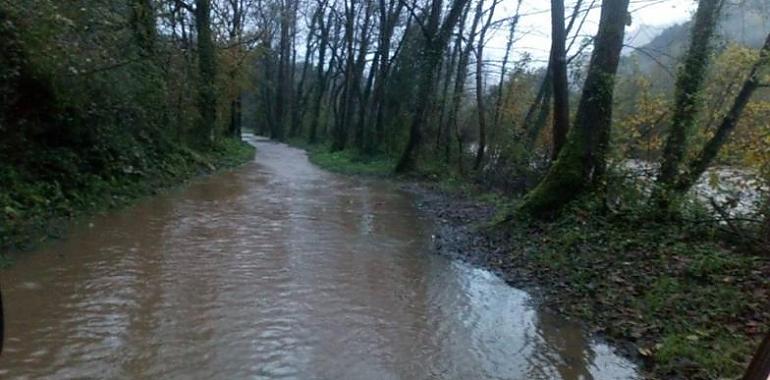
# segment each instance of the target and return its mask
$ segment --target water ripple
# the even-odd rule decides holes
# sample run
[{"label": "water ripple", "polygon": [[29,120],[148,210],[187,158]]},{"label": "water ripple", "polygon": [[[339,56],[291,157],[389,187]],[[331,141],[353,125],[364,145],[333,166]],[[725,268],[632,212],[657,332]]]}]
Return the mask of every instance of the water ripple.
[{"label": "water ripple", "polygon": [[198,180],[184,188],[140,202],[128,209],[95,217],[73,231],[69,239],[23,257],[3,275],[7,316],[7,349],[0,361],[2,379],[131,378],[382,379],[634,379],[635,367],[612,353],[611,349],[584,336],[579,328],[556,317],[532,309],[528,294],[508,287],[494,275],[429,254],[431,226],[417,215],[410,198],[385,181],[346,178],[326,173],[309,164],[303,151],[249,137],[258,147],[257,159],[242,168]]}]

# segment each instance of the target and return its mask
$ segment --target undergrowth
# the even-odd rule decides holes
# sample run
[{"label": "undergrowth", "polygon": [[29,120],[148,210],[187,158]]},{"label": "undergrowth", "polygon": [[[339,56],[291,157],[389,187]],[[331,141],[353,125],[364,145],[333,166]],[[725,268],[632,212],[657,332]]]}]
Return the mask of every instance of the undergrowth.
[{"label": "undergrowth", "polygon": [[651,377],[694,379],[733,378],[740,376],[770,319],[767,301],[770,297],[770,259],[749,254],[726,242],[721,231],[713,226],[676,222],[659,223],[652,221],[643,214],[600,215],[594,207],[583,204],[572,208],[555,221],[512,220],[506,227],[513,249],[510,263],[542,284],[548,304],[564,313],[585,321],[610,338],[633,343]]}]

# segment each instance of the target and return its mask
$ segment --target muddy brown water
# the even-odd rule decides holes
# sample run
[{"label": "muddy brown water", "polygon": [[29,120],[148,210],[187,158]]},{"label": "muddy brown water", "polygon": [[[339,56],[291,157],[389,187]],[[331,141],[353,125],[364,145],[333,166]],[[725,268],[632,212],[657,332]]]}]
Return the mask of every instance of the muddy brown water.
[{"label": "muddy brown water", "polygon": [[7,324],[7,346],[0,360],[0,379],[138,378],[214,379],[635,379],[637,369],[606,346],[585,336],[577,326],[533,307],[527,293],[511,288],[491,273],[431,254],[431,223],[416,211],[412,197],[388,182],[339,176],[313,167],[302,150],[249,137],[259,147],[255,161],[241,168],[202,179],[174,191],[140,201],[132,207],[87,219],[74,227],[65,241],[55,242],[37,252],[20,255],[13,267],[2,272]]}]

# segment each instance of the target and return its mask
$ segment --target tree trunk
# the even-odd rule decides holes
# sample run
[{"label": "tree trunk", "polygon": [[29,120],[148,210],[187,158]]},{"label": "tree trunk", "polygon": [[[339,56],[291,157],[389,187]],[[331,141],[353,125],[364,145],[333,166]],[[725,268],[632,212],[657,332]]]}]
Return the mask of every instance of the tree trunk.
[{"label": "tree trunk", "polygon": [[522,0],[518,0],[515,14],[512,18],[501,68],[497,91],[493,116],[492,128],[495,135],[499,126],[502,108],[507,94],[504,90],[505,81],[507,73],[507,68],[514,39],[516,29],[519,19],[519,13],[522,2]]},{"label": "tree trunk", "polygon": [[135,42],[140,49],[140,56],[150,56],[155,52],[156,30],[156,25],[155,12],[152,6],[151,0],[133,0],[133,4],[130,22],[133,30]]},{"label": "tree trunk", "polygon": [[674,184],[679,173],[679,169],[688,148],[688,138],[698,112],[698,99],[705,76],[711,50],[711,41],[716,25],[721,6],[723,0],[701,0],[698,5],[692,30],[690,46],[684,61],[677,76],[675,88],[675,100],[672,112],[672,119],[667,138],[664,146],[660,172],[652,199],[661,209],[668,209],[669,204],[670,189]]},{"label": "tree trunk", "polygon": [[[3,304],[2,299],[2,294],[0,290],[0,354],[2,353],[4,344],[5,329],[4,316]],[[0,19],[2,19],[2,16],[0,16]]]},{"label": "tree trunk", "polygon": [[551,59],[549,57],[549,62],[546,69],[545,75],[541,83],[535,98],[529,108],[523,121],[523,126],[525,133],[525,148],[532,149],[545,124],[546,120],[551,108],[551,101],[553,88],[552,81]]},{"label": "tree trunk", "polygon": [[339,99],[341,91],[344,86],[336,81],[336,76],[345,71],[343,70],[338,70],[341,64],[339,62],[341,58],[337,52],[340,45],[340,38],[343,25],[342,20],[337,15],[330,11],[330,20],[334,20],[334,30],[332,43],[328,46],[330,55],[328,68],[326,70],[325,75],[328,88],[326,120],[322,125],[321,133],[325,136],[332,136],[336,127],[335,122],[339,119],[340,103]]},{"label": "tree trunk", "polygon": [[526,197],[519,210],[533,216],[540,217],[555,213],[565,204],[582,194],[592,182],[596,184],[603,179],[607,147],[611,125],[614,81],[622,48],[625,26],[628,15],[629,0],[603,1],[598,31],[594,41],[594,48],[576,115],[574,126],[569,133],[568,138],[557,159],[541,182]]},{"label": "tree trunk", "polygon": [[286,89],[287,93],[286,98],[286,112],[288,135],[290,137],[294,137],[293,129],[296,115],[298,110],[296,108],[299,95],[296,92],[295,82],[297,63],[296,65],[297,49],[296,45],[297,35],[297,20],[299,0],[292,0],[289,28],[289,37],[287,50],[287,54],[290,58],[288,59]]},{"label": "tree trunk", "polygon": [[[241,52],[242,26],[243,7],[242,0],[231,0],[230,3],[232,11],[232,16],[230,34],[230,42],[236,45],[235,49]],[[230,103],[230,121],[228,131],[228,137],[239,139],[241,138],[242,104],[242,95],[239,90]],[[237,69],[232,69],[230,73],[230,84],[238,88],[237,82]]]},{"label": "tree trunk", "polygon": [[351,122],[356,89],[355,71],[356,61],[354,53],[354,42],[355,20],[356,12],[355,8],[357,0],[345,0],[345,17],[346,23],[344,29],[344,41],[346,49],[345,64],[345,73],[343,79],[344,85],[342,95],[340,111],[340,116],[335,125],[333,140],[331,151],[339,151],[346,148],[349,129]]},{"label": "tree trunk", "polygon": [[200,114],[199,124],[196,139],[198,143],[203,146],[207,146],[212,143],[217,116],[217,99],[218,99],[215,80],[217,71],[216,62],[216,52],[212,35],[211,26],[211,5],[210,0],[196,0],[196,5],[195,14],[197,34],[199,67],[200,78],[198,100],[198,107]]},{"label": "tree trunk", "polygon": [[[358,55],[355,62],[354,69],[354,80],[352,86],[354,93],[353,94],[358,106],[351,110],[351,125],[353,121],[353,111],[357,107],[358,112],[355,128],[355,143],[359,151],[365,151],[366,147],[364,118],[368,94],[362,92],[361,86],[366,65],[366,56],[368,51],[370,40],[370,27],[374,6],[371,0],[367,0],[365,10],[364,20],[359,37],[360,41]],[[367,81],[367,89],[372,81]]]},{"label": "tree trunk", "polygon": [[423,71],[420,77],[420,82],[418,86],[417,102],[415,111],[411,122],[409,136],[405,149],[395,169],[395,173],[403,173],[411,171],[415,169],[416,158],[414,157],[419,146],[421,144],[422,134],[421,128],[431,104],[431,96],[433,92],[434,80],[436,72],[435,66],[440,64],[442,53],[436,52],[432,50],[426,53],[429,57],[425,61]]},{"label": "tree trunk", "polygon": [[[529,108],[523,122],[523,126],[525,133],[525,147],[532,149],[545,124],[551,109],[551,102],[554,86],[552,82],[553,75],[553,71],[552,67],[554,59],[553,54],[549,54],[549,59],[544,78],[537,92],[535,99]],[[574,26],[581,9],[582,0],[578,0],[575,5],[569,22],[564,33],[565,38],[569,35]],[[589,12],[585,12],[584,16],[568,47],[565,49],[565,53],[569,50],[578,38],[580,30]],[[588,9],[591,9],[596,0],[589,5]],[[555,159],[558,155],[553,155],[551,159]],[[570,62],[567,59],[566,63]]]},{"label": "tree trunk", "polygon": [[564,0],[551,0],[551,5],[552,41],[550,65],[553,89],[553,122],[552,137],[553,141],[552,156],[552,160],[556,159],[566,139],[567,133],[569,129],[569,100],[567,71],[566,48],[566,42]]},{"label": "tree trunk", "polygon": [[483,162],[486,148],[487,129],[486,120],[486,109],[484,99],[483,52],[485,43],[486,33],[491,23],[498,0],[494,0],[488,12],[487,19],[480,32],[476,53],[476,95],[478,116],[479,138],[474,166],[474,170],[479,170]]},{"label": "tree trunk", "polygon": [[[479,0],[476,7],[474,17],[466,43],[459,57],[456,76],[454,83],[452,102],[450,106],[447,122],[451,131],[454,133],[458,144],[458,169],[461,174],[464,172],[463,158],[464,154],[463,148],[464,142],[459,129],[458,116],[464,94],[464,89],[468,71],[468,65],[479,22],[483,13],[483,0]],[[458,39],[462,40],[463,36],[459,34]]]},{"label": "tree trunk", "polygon": [[[452,83],[452,78],[456,71],[457,58],[460,53],[460,43],[461,37],[459,37],[462,33],[462,27],[458,33],[458,38],[451,51],[448,62],[446,62],[442,89],[438,131],[435,143],[435,150],[437,157],[440,156],[441,148],[441,143],[451,144],[451,138],[446,138],[452,131],[448,128],[449,124],[447,121],[448,103],[450,96],[450,86]],[[445,163],[449,164],[449,151],[448,147],[444,147]]]},{"label": "tree trunk", "polygon": [[318,17],[323,17],[320,14],[320,9],[319,9],[314,13],[306,40],[305,53],[302,71],[295,95],[290,132],[290,137],[295,137],[300,132],[305,113],[306,97],[304,88],[309,69],[312,63],[311,57],[313,53],[313,49],[312,45],[313,37],[317,23]]},{"label": "tree trunk", "polygon": [[367,123],[372,115],[368,115],[367,111],[371,110],[373,106],[371,96],[373,90],[374,78],[376,77],[379,66],[379,62],[380,58],[378,49],[373,57],[372,64],[368,74],[366,84],[363,91],[362,98],[359,109],[358,122],[357,130],[361,131],[362,145],[363,143],[362,149],[365,154],[370,155],[374,154],[375,145],[373,140],[374,138],[374,132],[370,127],[368,131],[366,129]]},{"label": "tree trunk", "polygon": [[320,123],[321,115],[321,105],[326,88],[326,82],[327,78],[325,74],[325,60],[330,31],[332,20],[332,13],[329,14],[327,22],[324,25],[323,18],[324,9],[320,9],[321,16],[319,17],[320,39],[318,48],[319,52],[319,59],[317,69],[317,83],[315,91],[315,96],[313,106],[313,113],[308,140],[312,145],[318,142],[318,127]]},{"label": "tree trunk", "polygon": [[433,103],[436,70],[441,64],[443,53],[453,30],[459,19],[468,0],[453,0],[451,8],[443,23],[440,21],[443,4],[442,0],[433,0],[430,13],[425,39],[426,46],[424,64],[420,79],[416,109],[411,122],[408,142],[395,169],[396,173],[404,173],[415,169],[416,153],[421,143],[421,130],[428,111]]},{"label": "tree trunk", "polygon": [[[459,107],[459,100],[457,99],[458,87],[457,79],[463,69],[462,57],[466,49],[463,49],[464,29],[470,8],[470,1],[466,7],[460,19],[456,37],[453,55],[452,60],[455,61],[449,68],[455,67],[454,71],[448,70],[448,77],[454,73],[455,77],[453,80],[447,79],[447,86],[450,81],[453,83],[451,97],[447,92],[448,102],[446,119],[441,122],[445,125],[444,140],[444,160],[447,165],[451,162],[451,154],[452,138],[453,134],[457,128],[457,110]],[[467,61],[465,65],[465,70],[467,70]],[[459,92],[462,93],[462,88]]]},{"label": "tree trunk", "polygon": [[242,95],[240,94],[231,102],[230,109],[230,121],[228,134],[230,138],[241,139],[242,105]]},{"label": "tree trunk", "polygon": [[760,345],[744,375],[743,380],[766,380],[770,379],[770,333],[768,333]]},{"label": "tree trunk", "polygon": [[372,96],[375,118],[374,136],[371,143],[372,147],[369,149],[372,151],[381,145],[384,140],[384,115],[386,83],[389,77],[391,41],[397,21],[403,9],[403,3],[400,1],[392,0],[389,4],[386,12],[386,7],[385,0],[379,0],[380,18],[380,28],[378,50],[380,58],[379,65],[375,79],[374,88],[374,92]]},{"label": "tree trunk", "polygon": [[285,133],[287,110],[289,104],[290,80],[289,68],[291,61],[290,52],[291,48],[290,37],[291,18],[290,17],[290,6],[286,0],[281,4],[280,15],[280,29],[278,62],[277,75],[277,93],[275,99],[275,120],[271,137],[280,141],[285,140]]},{"label": "tree trunk", "polygon": [[700,152],[695,160],[690,163],[687,172],[680,175],[679,179],[675,187],[676,192],[675,196],[679,197],[685,194],[689,190],[705,171],[718,154],[720,149],[727,141],[729,136],[737,125],[741,114],[755,91],[760,85],[758,76],[761,69],[768,64],[768,60],[770,56],[770,33],[766,39],[760,53],[759,57],[752,67],[748,77],[743,84],[730,109],[721,122],[716,132]]}]

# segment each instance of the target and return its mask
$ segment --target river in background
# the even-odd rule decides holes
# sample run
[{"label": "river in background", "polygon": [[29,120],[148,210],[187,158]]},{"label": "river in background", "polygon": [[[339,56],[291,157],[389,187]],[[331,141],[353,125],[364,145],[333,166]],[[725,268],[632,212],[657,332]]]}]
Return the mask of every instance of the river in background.
[{"label": "river in background", "polygon": [[129,208],[93,217],[76,225],[66,239],[35,252],[19,255],[15,266],[2,272],[6,319],[6,349],[0,360],[0,379],[126,378],[225,379],[628,379],[636,377],[635,366],[585,335],[577,325],[536,309],[526,293],[508,286],[493,274],[430,253],[432,224],[414,209],[412,196],[386,181],[338,176],[311,166],[303,151],[249,136],[258,149],[256,160],[238,169],[200,179],[179,189],[141,201]]}]

